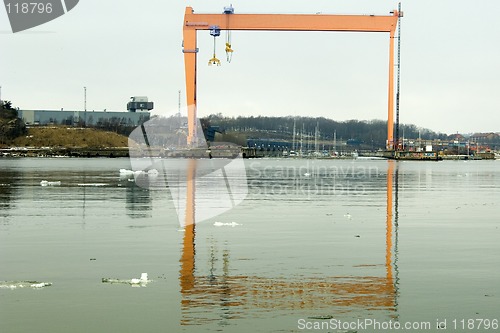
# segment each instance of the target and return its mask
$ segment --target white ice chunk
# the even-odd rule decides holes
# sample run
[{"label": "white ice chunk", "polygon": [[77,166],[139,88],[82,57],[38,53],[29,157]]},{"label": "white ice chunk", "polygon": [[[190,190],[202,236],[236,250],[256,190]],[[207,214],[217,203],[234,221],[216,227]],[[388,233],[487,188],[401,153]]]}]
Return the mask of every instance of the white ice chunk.
[{"label": "white ice chunk", "polygon": [[148,176],[157,176],[159,173],[157,169],[152,169],[148,170]]},{"label": "white ice chunk", "polygon": [[38,289],[53,285],[49,282],[27,281],[0,281],[0,289],[9,289],[13,290],[13,289],[29,287],[37,289]]},{"label": "white ice chunk", "polygon": [[213,225],[217,227],[226,226],[230,226],[232,227],[238,226],[242,225],[235,222],[228,223],[218,222],[214,222],[214,224]]},{"label": "white ice chunk", "polygon": [[61,185],[61,181],[52,181],[42,180],[40,183],[41,186],[57,186]]},{"label": "white ice chunk", "polygon": [[36,288],[42,288],[47,286],[51,286],[53,284],[49,283],[41,282],[42,283],[37,283],[31,284],[31,286],[29,287]]},{"label": "white ice chunk", "polygon": [[151,281],[152,280],[148,280],[148,274],[146,273],[142,273],[140,278],[124,279],[122,279],[102,278],[102,282],[105,283],[114,283],[129,284],[135,287],[139,286],[140,287],[145,287],[149,281],[150,283]]}]

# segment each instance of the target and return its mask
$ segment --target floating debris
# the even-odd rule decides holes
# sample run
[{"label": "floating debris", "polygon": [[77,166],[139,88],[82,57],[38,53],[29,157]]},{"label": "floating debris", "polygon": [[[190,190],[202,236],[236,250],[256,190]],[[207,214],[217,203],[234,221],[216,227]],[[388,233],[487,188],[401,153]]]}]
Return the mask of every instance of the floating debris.
[{"label": "floating debris", "polygon": [[162,276],[157,276],[158,279],[162,279],[166,280],[167,278],[168,277],[164,274],[160,275]]},{"label": "floating debris", "polygon": [[21,288],[31,288],[38,289],[50,286],[52,286],[52,283],[48,282],[28,281],[0,281],[0,289],[12,289],[10,290]]},{"label": "floating debris", "polygon": [[350,220],[352,219],[352,217],[349,213],[345,213],[347,214],[344,214],[344,217]]},{"label": "floating debris", "polygon": [[151,282],[151,280],[148,280],[148,273],[142,273],[140,278],[139,279],[135,278],[129,279],[124,279],[106,278],[102,278],[102,283],[108,283],[115,284],[113,283],[124,284],[128,284],[134,287],[146,287],[147,283]]},{"label": "floating debris", "polygon": [[333,319],[334,317],[330,315],[325,315],[323,316],[312,316],[307,318],[309,319],[322,320],[326,320]]}]

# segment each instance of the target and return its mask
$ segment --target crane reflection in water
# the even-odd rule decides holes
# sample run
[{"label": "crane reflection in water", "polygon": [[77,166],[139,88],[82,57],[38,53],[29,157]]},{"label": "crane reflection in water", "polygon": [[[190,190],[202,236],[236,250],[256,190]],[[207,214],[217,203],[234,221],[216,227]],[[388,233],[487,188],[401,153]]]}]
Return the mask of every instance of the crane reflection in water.
[{"label": "crane reflection in water", "polygon": [[[398,239],[398,177],[397,162],[388,160],[387,179],[387,203],[385,237],[385,274],[378,276],[372,274],[364,276],[324,276],[318,277],[313,274],[309,277],[271,278],[264,276],[235,275],[230,272],[231,252],[227,249],[222,249],[222,258],[217,258],[219,252],[216,246],[211,245],[209,260],[210,271],[208,275],[197,274],[196,237],[196,184],[195,177],[198,160],[191,160],[187,169],[186,187],[187,193],[182,254],[180,260],[179,278],[181,295],[181,325],[195,325],[213,322],[223,325],[230,320],[245,318],[252,311],[316,311],[321,310],[331,315],[359,310],[382,311],[392,320],[398,319]],[[214,267],[217,261],[222,261],[222,270],[218,275]],[[322,319],[333,318],[327,316]]]}]

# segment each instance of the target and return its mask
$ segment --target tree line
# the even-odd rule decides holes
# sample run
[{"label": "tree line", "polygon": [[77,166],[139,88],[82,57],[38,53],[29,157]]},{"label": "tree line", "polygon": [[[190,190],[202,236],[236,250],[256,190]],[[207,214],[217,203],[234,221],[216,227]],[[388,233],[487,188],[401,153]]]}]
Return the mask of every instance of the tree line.
[{"label": "tree line", "polygon": [[[269,137],[285,139],[292,139],[295,126],[296,136],[315,136],[318,132],[318,139],[323,140],[333,140],[335,135],[337,140],[341,141],[354,140],[361,143],[370,144],[377,146],[385,146],[387,135],[387,121],[379,120],[357,120],[337,121],[321,117],[297,117],[249,116],[227,117],[220,114],[213,114],[202,119],[203,128],[207,128],[217,126],[227,133],[247,133],[248,138],[262,138]],[[438,133],[426,128],[421,128],[411,124],[400,124],[399,134],[408,138],[421,138],[426,140],[437,139],[446,139],[447,135],[443,133]]]},{"label": "tree line", "polygon": [[13,107],[11,101],[4,101],[0,100],[0,145],[7,144],[17,137],[26,134],[27,132],[26,126],[22,120],[18,118],[18,114],[17,109]]}]

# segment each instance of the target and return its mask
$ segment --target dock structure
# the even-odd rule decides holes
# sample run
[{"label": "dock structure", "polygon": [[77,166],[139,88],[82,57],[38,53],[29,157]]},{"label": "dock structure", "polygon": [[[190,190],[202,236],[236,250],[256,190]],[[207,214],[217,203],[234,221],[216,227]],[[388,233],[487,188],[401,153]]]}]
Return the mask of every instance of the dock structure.
[{"label": "dock structure", "polygon": [[411,151],[394,151],[393,158],[393,159],[398,160],[411,160],[432,161],[437,161],[442,160],[442,158],[438,153],[437,151],[423,151],[419,152]]},{"label": "dock structure", "polygon": [[55,147],[44,147],[40,148],[34,147],[14,147],[16,148],[0,149],[0,157],[70,157],[87,158],[104,157],[108,158],[129,157],[129,147],[115,147],[95,148],[73,147],[75,148]]}]

